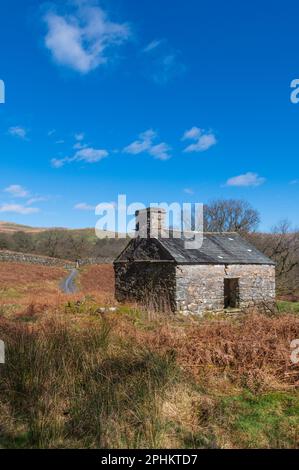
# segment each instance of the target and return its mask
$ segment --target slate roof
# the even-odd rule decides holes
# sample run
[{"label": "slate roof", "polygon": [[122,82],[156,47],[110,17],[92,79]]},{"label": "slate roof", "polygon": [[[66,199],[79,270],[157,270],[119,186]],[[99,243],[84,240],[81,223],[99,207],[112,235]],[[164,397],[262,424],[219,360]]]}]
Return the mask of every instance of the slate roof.
[{"label": "slate roof", "polygon": [[201,249],[185,249],[184,242],[181,238],[158,238],[159,242],[168,252],[175,261],[179,264],[258,264],[275,265],[274,262],[263,254],[252,245],[236,233],[205,233]]}]

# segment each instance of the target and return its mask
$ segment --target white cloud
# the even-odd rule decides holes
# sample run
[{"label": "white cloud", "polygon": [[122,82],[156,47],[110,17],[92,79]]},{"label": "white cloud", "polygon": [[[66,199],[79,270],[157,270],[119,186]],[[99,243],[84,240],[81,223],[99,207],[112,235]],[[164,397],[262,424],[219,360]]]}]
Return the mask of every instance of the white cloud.
[{"label": "white cloud", "polygon": [[294,185],[299,184],[299,179],[293,179],[295,180],[291,180],[289,184],[292,185]]},{"label": "white cloud", "polygon": [[73,149],[78,150],[83,149],[89,146],[86,144],[84,144],[80,142],[76,142],[73,146]]},{"label": "white cloud", "polygon": [[260,177],[257,173],[249,172],[248,173],[233,177],[228,179],[226,183],[226,186],[245,187],[253,186],[254,187],[258,186],[264,183],[267,180],[263,177]]},{"label": "white cloud", "polygon": [[122,150],[124,151],[122,152],[135,155],[143,153],[148,153],[151,157],[152,155],[155,159],[166,160],[172,157],[170,154],[171,148],[164,142],[156,144],[154,143],[158,136],[156,132],[151,129],[139,134],[139,139],[133,142]]},{"label": "white cloud", "polygon": [[86,148],[82,148],[76,152],[73,157],[66,157],[62,159],[57,159],[55,158],[51,160],[52,166],[55,168],[59,168],[63,166],[68,163],[71,163],[77,161],[82,161],[88,163],[96,163],[105,158],[109,155],[108,151],[103,149],[96,149],[92,147],[88,147]]},{"label": "white cloud", "polygon": [[194,140],[199,139],[202,133],[202,129],[201,129],[197,127],[192,127],[191,129],[186,131],[183,136],[182,140],[189,140],[189,139],[193,140],[194,138]]},{"label": "white cloud", "polygon": [[29,206],[35,203],[39,202],[43,202],[48,201],[49,198],[48,197],[36,196],[37,197],[33,197],[29,199],[26,203],[26,205],[30,205]]},{"label": "white cloud", "polygon": [[181,75],[185,72],[186,68],[180,61],[178,57],[177,53],[170,53],[164,56],[159,57],[154,61],[153,68],[152,78],[155,83],[160,84],[166,84],[171,80]]},{"label": "white cloud", "polygon": [[154,40],[150,42],[143,50],[144,53],[147,53],[152,51],[158,47],[162,44],[163,40]]},{"label": "white cloud", "polygon": [[184,152],[188,153],[195,152],[202,152],[207,150],[213,146],[217,143],[215,136],[212,134],[208,134],[200,137],[196,143],[190,145],[184,149]]},{"label": "white cloud", "polygon": [[41,211],[37,208],[31,207],[27,207],[22,205],[16,204],[3,204],[1,205],[0,206],[0,213],[11,212],[11,213],[15,213],[23,215],[28,215],[40,212]]},{"label": "white cloud", "polygon": [[13,184],[4,189],[4,191],[10,194],[11,196],[19,198],[24,198],[29,196],[29,191],[22,187],[21,185]]},{"label": "white cloud", "polygon": [[137,140],[132,143],[126,147],[125,147],[124,151],[125,153],[134,154],[139,154],[143,152],[145,152],[151,148],[153,140],[156,138],[157,134],[151,129],[149,129],[139,135],[139,140]]},{"label": "white cloud", "polygon": [[144,74],[158,84],[165,84],[174,78],[181,75],[185,72],[186,68],[180,59],[180,52],[171,47],[166,39],[152,40],[143,50],[144,64]]},{"label": "white cloud", "polygon": [[155,158],[161,160],[167,160],[171,157],[169,151],[170,153],[171,149],[166,143],[161,143],[151,147],[149,150],[149,154]]},{"label": "white cloud", "polygon": [[88,145],[83,143],[84,137],[85,139],[85,134],[82,132],[78,133],[77,133],[74,135],[76,142],[73,146],[73,149],[78,150],[80,150],[88,147]]},{"label": "white cloud", "polygon": [[68,159],[67,158],[61,159],[59,159],[53,158],[51,161],[52,166],[55,168],[61,168],[66,162],[67,164]]},{"label": "white cloud", "polygon": [[182,138],[183,141],[188,140],[193,140],[194,142],[186,147],[184,150],[185,153],[200,152],[206,151],[213,146],[216,145],[217,141],[215,136],[212,132],[208,132],[203,129],[197,127],[193,127],[185,132]]},{"label": "white cloud", "polygon": [[187,194],[192,195],[194,194],[194,190],[191,188],[184,188],[184,192]]},{"label": "white cloud", "polygon": [[74,209],[78,210],[87,211],[95,211],[96,206],[93,206],[83,202],[84,203],[79,203],[74,206]]},{"label": "white cloud", "polygon": [[76,135],[75,133],[75,138],[77,141],[81,141],[84,140],[85,134],[83,133],[77,133]]},{"label": "white cloud", "polygon": [[73,158],[74,161],[83,161],[89,163],[95,163],[99,161],[108,156],[108,152],[106,150],[100,149],[95,149],[91,147],[89,147],[77,151],[74,157]]},{"label": "white cloud", "polygon": [[12,126],[14,127],[10,127],[8,131],[10,135],[15,136],[13,137],[18,137],[22,139],[26,139],[27,135],[27,130],[24,128],[20,126]]},{"label": "white cloud", "polygon": [[44,19],[47,25],[47,33],[45,39],[45,45],[51,52],[54,59],[57,63],[71,68],[83,74],[87,73],[108,62],[111,48],[124,43],[130,36],[130,27],[126,24],[122,24],[110,21],[104,10],[98,6],[92,6],[90,2],[78,2],[72,13],[68,12],[62,15],[52,11],[48,12]]}]

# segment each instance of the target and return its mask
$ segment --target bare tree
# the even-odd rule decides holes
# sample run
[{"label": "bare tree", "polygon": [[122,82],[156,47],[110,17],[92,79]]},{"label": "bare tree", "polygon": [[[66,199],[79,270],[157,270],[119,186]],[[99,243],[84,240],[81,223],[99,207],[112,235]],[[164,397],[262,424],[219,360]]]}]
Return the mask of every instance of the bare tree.
[{"label": "bare tree", "polygon": [[12,244],[10,239],[6,233],[0,233],[0,250],[7,250],[12,249]]},{"label": "bare tree", "polygon": [[58,257],[62,239],[64,235],[60,231],[56,230],[50,230],[41,233],[38,239],[37,248],[37,253],[52,257]]},{"label": "bare tree", "polygon": [[230,200],[216,200],[204,206],[204,227],[205,231],[214,232],[229,232],[233,231],[240,232],[249,232],[257,230],[260,220],[260,216],[257,210],[254,209],[248,202],[240,200],[228,199]]},{"label": "bare tree", "polygon": [[295,269],[295,267],[298,266],[299,260],[299,230],[292,230],[291,223],[287,220],[281,220],[277,225],[273,227],[272,232],[272,240],[271,247],[268,248],[269,254],[271,258],[276,260],[277,266],[277,274],[280,276],[285,276]]},{"label": "bare tree", "polygon": [[19,231],[14,233],[13,232],[12,239],[13,249],[16,251],[29,253],[33,251],[33,246],[32,239],[31,235],[25,232]]},{"label": "bare tree", "polygon": [[63,240],[62,247],[67,258],[75,260],[83,258],[88,256],[90,252],[89,247],[89,243],[86,236],[78,234],[65,234]]},{"label": "bare tree", "polygon": [[282,220],[277,225],[272,228],[271,233],[259,233],[248,235],[248,239],[259,249],[269,257],[276,263],[276,274],[278,293],[285,295],[293,294],[299,291],[299,233],[298,229],[293,229],[290,222],[287,220]]}]

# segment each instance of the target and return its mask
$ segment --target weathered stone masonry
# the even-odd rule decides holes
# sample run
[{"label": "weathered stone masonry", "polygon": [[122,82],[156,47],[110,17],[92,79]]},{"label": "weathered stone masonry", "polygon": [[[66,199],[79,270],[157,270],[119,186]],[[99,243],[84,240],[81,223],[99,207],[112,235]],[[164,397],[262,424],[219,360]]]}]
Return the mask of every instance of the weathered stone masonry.
[{"label": "weathered stone masonry", "polygon": [[75,268],[75,263],[65,260],[37,255],[31,254],[23,253],[1,250],[0,253],[0,262],[4,262],[23,263],[38,265],[47,266],[53,266],[69,268]]},{"label": "weathered stone masonry", "polygon": [[239,292],[238,307],[243,310],[252,307],[258,308],[275,301],[275,267],[270,265],[177,265],[173,263],[155,262],[151,263],[145,262],[126,262],[115,265],[116,295],[118,301],[136,301],[137,303],[150,304],[159,308],[167,308],[185,314],[202,314],[208,311],[222,311],[224,307],[224,279],[238,279],[239,285]]},{"label": "weathered stone masonry", "polygon": [[[251,307],[267,309],[275,300],[275,265],[272,260],[268,258],[236,233],[204,233],[201,248],[186,248],[183,236],[165,236],[163,229],[163,215],[160,210],[150,208],[136,213],[137,219],[136,229],[139,235],[132,240],[125,249],[114,262],[116,294],[117,300],[122,301],[128,300],[160,308],[168,305],[172,310],[186,314],[195,314],[200,315],[205,312],[240,309],[245,310]],[[158,232],[153,238],[151,228]]]},{"label": "weathered stone masonry", "polygon": [[27,253],[16,252],[5,250],[0,250],[0,262],[10,262],[32,264],[36,265],[64,267],[68,269],[72,269],[78,267],[89,265],[104,264],[112,264],[112,259],[108,257],[87,258],[81,259],[77,262],[50,257]]},{"label": "weathered stone masonry", "polygon": [[121,302],[126,301],[132,301],[152,306],[161,309],[170,309],[174,311],[176,307],[175,298],[175,291],[176,287],[175,278],[175,265],[170,262],[146,262],[125,262],[119,263],[114,266],[115,271],[116,293],[117,300]]},{"label": "weathered stone masonry", "polygon": [[176,267],[176,310],[183,313],[200,314],[206,311],[212,311],[223,310],[224,306],[224,278],[231,278],[239,280],[239,308],[244,309],[251,307],[263,307],[264,303],[270,303],[275,301],[275,267],[272,265],[180,265]]}]

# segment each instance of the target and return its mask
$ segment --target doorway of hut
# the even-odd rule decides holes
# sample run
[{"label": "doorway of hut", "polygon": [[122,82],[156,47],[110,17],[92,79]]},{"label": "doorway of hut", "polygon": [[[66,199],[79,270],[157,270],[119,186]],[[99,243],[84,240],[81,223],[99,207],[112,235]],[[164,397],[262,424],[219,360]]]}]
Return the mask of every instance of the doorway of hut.
[{"label": "doorway of hut", "polygon": [[227,278],[225,279],[224,280],[224,307],[225,309],[234,308],[238,308],[239,306],[239,279],[235,278]]}]

